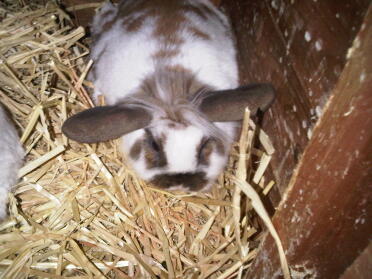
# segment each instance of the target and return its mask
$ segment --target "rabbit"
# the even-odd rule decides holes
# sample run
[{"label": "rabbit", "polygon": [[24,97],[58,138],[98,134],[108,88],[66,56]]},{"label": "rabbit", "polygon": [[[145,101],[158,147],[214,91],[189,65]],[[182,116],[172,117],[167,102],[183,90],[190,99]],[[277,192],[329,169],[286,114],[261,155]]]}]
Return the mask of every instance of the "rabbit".
[{"label": "rabbit", "polygon": [[4,110],[0,104],[0,221],[4,219],[7,215],[6,212],[6,208],[8,193],[17,180],[17,175],[18,171],[22,164],[24,155],[24,151],[19,140],[19,138],[15,128],[6,114]]},{"label": "rabbit", "polygon": [[93,143],[122,138],[120,146],[132,166],[139,176],[156,187],[169,190],[200,191],[207,191],[225,167],[232,142],[236,134],[246,106],[251,110],[252,114],[268,109],[275,97],[274,88],[269,84],[254,84],[239,86],[237,55],[234,36],[228,18],[208,0],[125,0],[116,5],[107,3],[94,18],[91,29],[93,41],[91,49],[91,57],[94,62],[89,76],[95,86],[93,97],[104,96],[107,105],[95,107],[79,113],[66,120],[62,128],[63,133],[69,138],[82,143]]}]

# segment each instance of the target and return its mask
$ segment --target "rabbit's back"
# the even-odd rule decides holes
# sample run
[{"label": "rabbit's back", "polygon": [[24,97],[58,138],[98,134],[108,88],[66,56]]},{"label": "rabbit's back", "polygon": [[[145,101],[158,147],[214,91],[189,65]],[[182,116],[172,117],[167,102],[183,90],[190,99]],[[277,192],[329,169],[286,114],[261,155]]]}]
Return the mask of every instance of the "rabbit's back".
[{"label": "rabbit's back", "polygon": [[144,79],[154,74],[160,67],[190,73],[201,82],[215,89],[235,88],[238,84],[238,76],[235,47],[230,25],[225,15],[221,12],[208,1],[198,1],[190,0],[186,1],[158,0],[149,1],[141,0],[136,1],[126,0],[115,6],[107,3],[95,17],[92,26],[92,31],[94,40],[91,57],[95,61],[91,73],[91,78],[95,85],[95,96],[103,94],[108,104],[113,104],[136,91]]}]

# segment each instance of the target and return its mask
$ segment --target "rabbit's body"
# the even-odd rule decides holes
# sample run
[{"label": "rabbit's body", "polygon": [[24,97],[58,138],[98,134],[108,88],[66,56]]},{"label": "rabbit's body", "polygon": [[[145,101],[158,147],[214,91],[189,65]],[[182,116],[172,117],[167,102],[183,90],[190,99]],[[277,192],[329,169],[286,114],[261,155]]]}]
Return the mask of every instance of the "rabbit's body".
[{"label": "rabbit's body", "polygon": [[6,216],[6,206],[8,195],[8,193],[17,180],[17,174],[20,166],[21,166],[24,154],[24,152],[22,148],[16,131],[12,124],[6,115],[0,104],[0,220]]},{"label": "rabbit's body", "polygon": [[69,137],[82,142],[92,142],[103,141],[119,137],[123,138],[121,145],[132,165],[141,177],[159,187],[170,189],[178,188],[194,191],[209,188],[224,168],[232,140],[236,132],[236,120],[240,120],[245,106],[250,105],[254,114],[258,108],[265,108],[273,99],[272,87],[258,85],[230,90],[238,86],[238,77],[236,53],[232,31],[226,16],[207,0],[123,0],[116,6],[107,3],[94,18],[92,28],[93,42],[91,56],[94,61],[90,76],[95,86],[94,98],[102,94],[109,106],[93,108],[78,114],[66,121],[63,130]]},{"label": "rabbit's body", "polygon": [[189,72],[200,82],[216,89],[226,89],[238,87],[238,75],[235,49],[230,26],[226,17],[207,0],[188,0],[184,1],[170,0],[127,0],[121,2],[118,7],[108,4],[95,16],[92,27],[94,42],[91,57],[95,61],[91,74],[95,87],[95,95],[103,94],[108,104],[115,104],[128,95],[137,93],[138,89],[142,84],[144,79],[156,75],[159,69],[176,69]]},{"label": "rabbit's body", "polygon": [[[153,89],[160,89],[155,92],[157,100],[162,99],[160,106],[169,106],[168,113],[179,111],[176,103],[205,88],[214,89],[225,89],[238,87],[238,77],[236,55],[231,29],[227,18],[208,1],[175,1],[170,0],[148,1],[143,0],[132,1],[121,1],[118,8],[108,3],[96,16],[93,23],[92,30],[95,41],[92,50],[92,58],[95,62],[91,74],[95,87],[94,97],[102,94],[109,105],[115,105],[126,97],[142,92],[146,82]],[[205,127],[192,125],[180,129],[180,124],[172,128],[166,125],[170,120],[165,120],[151,128],[152,136],[159,138],[163,135],[167,135],[163,144],[164,159],[166,158],[167,173],[202,173],[205,166],[198,167],[196,147],[200,145],[205,133]],[[145,158],[145,153],[134,157],[130,156],[132,147],[145,136],[144,128],[123,136],[123,147],[133,166],[143,179],[150,179],[164,172],[164,167],[155,167],[159,162],[151,162]],[[214,179],[221,171],[226,161],[225,150],[219,155],[211,156],[212,166],[204,178],[192,176],[191,179],[197,180],[200,187],[205,186],[201,181],[207,181],[209,176]],[[234,123],[219,123],[219,127],[231,138],[234,132]],[[166,179],[158,178],[158,184],[167,184]],[[188,90],[187,86],[195,88]],[[191,122],[198,122],[196,118]],[[153,92],[143,92],[148,94]]]}]

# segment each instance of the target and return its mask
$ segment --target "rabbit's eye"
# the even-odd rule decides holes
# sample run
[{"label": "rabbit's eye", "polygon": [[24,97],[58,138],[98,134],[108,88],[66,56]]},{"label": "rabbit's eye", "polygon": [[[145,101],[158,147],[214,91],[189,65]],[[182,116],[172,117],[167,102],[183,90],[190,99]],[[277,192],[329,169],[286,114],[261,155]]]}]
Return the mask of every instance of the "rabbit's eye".
[{"label": "rabbit's eye", "polygon": [[145,131],[147,135],[147,139],[146,141],[149,147],[153,150],[157,152],[161,151],[160,150],[160,147],[158,143],[156,141],[154,137],[151,132],[147,129]]},{"label": "rabbit's eye", "polygon": [[150,145],[152,149],[158,152],[160,150],[159,146],[156,141],[152,138],[150,138],[149,141],[150,141]]}]

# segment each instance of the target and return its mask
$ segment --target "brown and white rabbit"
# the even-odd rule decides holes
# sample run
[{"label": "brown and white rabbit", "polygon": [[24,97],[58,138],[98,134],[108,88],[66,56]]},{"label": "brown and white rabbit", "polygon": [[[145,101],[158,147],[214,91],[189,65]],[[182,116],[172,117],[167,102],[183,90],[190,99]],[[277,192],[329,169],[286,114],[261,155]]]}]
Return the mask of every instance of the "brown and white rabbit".
[{"label": "brown and white rabbit", "polygon": [[80,142],[91,143],[122,137],[121,146],[139,176],[159,187],[169,189],[182,189],[192,191],[208,189],[225,167],[232,140],[236,132],[237,122],[242,118],[244,109],[247,105],[254,114],[259,110],[267,110],[274,98],[274,91],[269,84],[256,84],[238,88],[238,75],[235,44],[230,24],[226,16],[207,0],[123,0],[118,5],[106,4],[94,18],[92,28],[93,42],[91,56],[94,61],[90,76],[95,86],[94,98],[101,94],[105,96],[108,106],[92,108],[71,117],[64,123],[63,132],[70,138]]},{"label": "brown and white rabbit", "polygon": [[10,191],[12,186],[16,183],[18,170],[21,165],[23,160],[24,152],[19,140],[16,130],[10,120],[5,113],[3,109],[0,104],[0,221],[6,217],[6,207],[9,190]]}]

